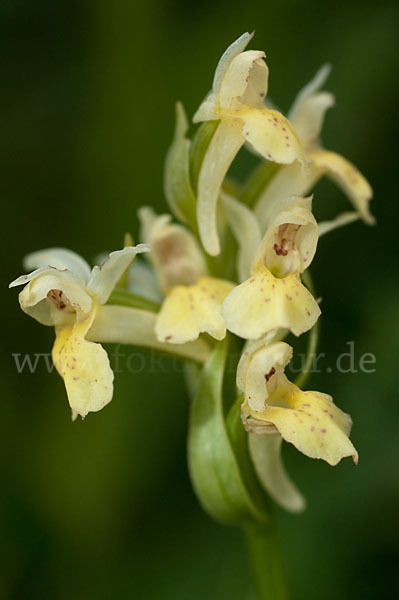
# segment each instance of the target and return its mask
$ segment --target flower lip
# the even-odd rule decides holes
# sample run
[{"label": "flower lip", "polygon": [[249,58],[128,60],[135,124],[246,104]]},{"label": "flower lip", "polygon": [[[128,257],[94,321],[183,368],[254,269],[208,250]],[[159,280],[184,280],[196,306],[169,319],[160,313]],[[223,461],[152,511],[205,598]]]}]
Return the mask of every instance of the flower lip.
[{"label": "flower lip", "polygon": [[284,342],[275,342],[269,343],[265,340],[266,345],[259,347],[256,342],[242,357],[239,365],[240,377],[237,381],[238,388],[244,392],[245,400],[242,407],[242,418],[244,426],[250,433],[261,434],[271,434],[277,429],[283,439],[291,443],[300,451],[312,458],[319,458],[335,466],[343,457],[351,456],[357,465],[358,453],[349,439],[352,422],[351,418],[337,407],[330,396],[316,391],[304,392],[288,380],[283,371],[292,356],[292,348]]}]

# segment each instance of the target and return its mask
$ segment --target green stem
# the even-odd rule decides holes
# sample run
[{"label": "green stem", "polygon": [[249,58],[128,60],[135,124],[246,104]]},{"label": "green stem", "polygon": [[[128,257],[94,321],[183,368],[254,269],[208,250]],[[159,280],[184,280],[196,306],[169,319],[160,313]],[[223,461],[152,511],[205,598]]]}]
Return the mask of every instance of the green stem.
[{"label": "green stem", "polygon": [[266,525],[255,523],[246,527],[245,531],[248,547],[252,571],[258,600],[287,600],[288,596],[286,585],[284,579],[284,573],[279,542],[273,519]]}]

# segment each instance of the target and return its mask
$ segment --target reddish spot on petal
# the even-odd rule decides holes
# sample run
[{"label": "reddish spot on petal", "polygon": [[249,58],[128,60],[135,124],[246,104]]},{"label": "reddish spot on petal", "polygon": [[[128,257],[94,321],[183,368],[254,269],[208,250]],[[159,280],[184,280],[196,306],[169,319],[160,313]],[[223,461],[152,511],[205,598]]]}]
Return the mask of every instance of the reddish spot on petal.
[{"label": "reddish spot on petal", "polygon": [[264,376],[267,382],[268,382],[271,377],[275,374],[275,369],[273,366],[270,371],[268,371],[270,372],[264,375]]}]

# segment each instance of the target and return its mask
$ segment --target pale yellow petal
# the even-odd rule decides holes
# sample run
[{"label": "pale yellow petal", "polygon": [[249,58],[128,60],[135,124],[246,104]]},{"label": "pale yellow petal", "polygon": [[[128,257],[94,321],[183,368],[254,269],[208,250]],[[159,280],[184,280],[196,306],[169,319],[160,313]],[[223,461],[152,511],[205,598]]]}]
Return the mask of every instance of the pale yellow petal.
[{"label": "pale yellow petal", "polygon": [[180,344],[197,339],[201,333],[206,333],[219,340],[224,338],[226,331],[224,322],[219,310],[224,299],[233,286],[230,282],[213,278],[201,277],[195,286],[178,286],[172,289],[162,305],[156,324],[156,333],[158,340],[175,344]]},{"label": "pale yellow petal", "polygon": [[64,380],[71,408],[83,418],[90,412],[95,412],[100,410],[111,401],[113,393],[113,374],[106,351],[98,344],[86,340],[86,335],[92,324],[95,317],[95,308],[83,319],[78,321],[72,326],[61,327],[56,329],[56,340],[52,351],[53,360],[57,370]]},{"label": "pale yellow petal", "polygon": [[284,164],[288,164],[296,160],[306,165],[308,161],[300,142],[292,126],[286,117],[277,111],[267,109],[266,107],[260,108],[253,108],[237,103],[234,109],[229,111],[230,116],[242,119],[243,123],[243,127],[242,131],[246,142],[250,144],[259,154],[268,160],[278,163]]},{"label": "pale yellow petal", "polygon": [[257,474],[263,486],[274,501],[290,512],[300,512],[304,510],[306,506],[306,501],[287,474],[282,460],[281,453],[282,437],[278,434],[263,435],[249,434],[249,444],[250,454]]},{"label": "pale yellow petal", "polygon": [[282,279],[276,278],[260,263],[253,272],[252,277],[233,289],[223,302],[222,313],[228,330],[245,339],[256,339],[277,328],[287,328],[297,336],[312,328],[321,313],[316,301],[307,289],[302,285],[299,275],[294,273]]},{"label": "pale yellow petal", "polygon": [[340,186],[362,218],[368,224],[375,224],[375,217],[370,213],[369,204],[373,194],[372,188],[368,182],[353,164],[340,155],[320,148],[310,153],[309,155],[315,168],[319,170],[321,174],[326,174],[336,183]]},{"label": "pale yellow petal", "polygon": [[[123,306],[109,305],[99,306],[92,328],[87,335],[87,339],[105,343],[126,344],[143,347],[152,348],[199,362],[204,362],[209,357],[210,347],[203,338],[183,344],[171,344],[167,342],[160,342],[157,338],[155,332],[157,313]],[[129,354],[126,352],[127,359]]]},{"label": "pale yellow petal", "polygon": [[315,391],[303,392],[295,385],[287,381],[287,385],[277,389],[275,393],[269,396],[267,406],[263,412],[250,412],[256,419],[275,426],[286,441],[291,443],[299,450],[311,458],[320,458],[332,465],[336,465],[343,457],[352,456],[356,464],[359,456],[348,437],[352,422],[350,416],[345,413],[335,406],[330,396]]},{"label": "pale yellow petal", "polygon": [[239,120],[226,118],[221,121],[210,143],[204,158],[200,172],[198,184],[197,213],[197,219],[201,241],[206,251],[213,256],[220,253],[220,246],[217,227],[217,203],[222,183],[225,176],[234,158],[244,142],[244,138],[242,134],[242,122]]}]

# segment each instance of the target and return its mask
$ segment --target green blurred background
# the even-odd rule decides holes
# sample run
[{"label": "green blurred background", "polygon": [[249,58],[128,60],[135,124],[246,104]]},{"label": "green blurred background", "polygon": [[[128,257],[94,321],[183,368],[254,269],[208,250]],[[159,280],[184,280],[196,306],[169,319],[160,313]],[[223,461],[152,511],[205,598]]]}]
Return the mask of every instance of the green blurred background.
[{"label": "green blurred background", "polygon": [[[398,107],[394,92],[397,13],[394,2],[264,2],[156,0],[149,1],[3,0],[0,6],[1,84],[1,176],[3,282],[1,378],[2,384],[1,485],[1,598],[32,598],[243,599],[247,598],[249,570],[240,532],[212,523],[199,507],[188,481],[185,454],[188,400],[181,377],[172,362],[164,361],[155,371],[151,355],[144,352],[145,368],[139,373],[117,373],[114,401],[104,410],[72,425],[62,380],[43,365],[34,373],[18,373],[12,353],[50,352],[54,332],[20,313],[15,290],[7,291],[6,284],[22,272],[21,259],[28,252],[51,245],[70,247],[91,261],[100,250],[120,248],[125,230],[137,234],[136,209],[144,203],[165,210],[162,186],[163,161],[173,132],[174,102],[180,98],[191,116],[210,86],[217,59],[228,44],[246,30],[257,29],[251,48],[266,49],[270,71],[270,94],[276,104],[286,111],[296,93],[323,62],[330,61],[334,68],[327,87],[337,95],[337,106],[327,116],[323,137],[326,146],[353,160],[371,181],[376,193],[372,207],[379,224],[373,229],[357,223],[322,240],[312,272],[323,303],[321,351],[327,354],[325,365],[332,364],[354,339],[356,361],[365,351],[377,355],[375,374],[323,372],[313,376],[309,387],[331,393],[339,406],[354,416],[353,440],[361,455],[357,469],[348,459],[335,468],[307,459],[288,446],[283,449],[288,469],[308,499],[308,510],[300,517],[277,511],[288,576],[294,600],[392,598],[398,557],[399,448],[397,383],[399,344],[397,191],[392,174],[397,143],[391,134]],[[347,203],[336,187],[324,181],[315,190],[316,215],[332,215]],[[134,354],[133,369],[140,370],[139,354]],[[251,162],[243,153],[241,171]]]}]

